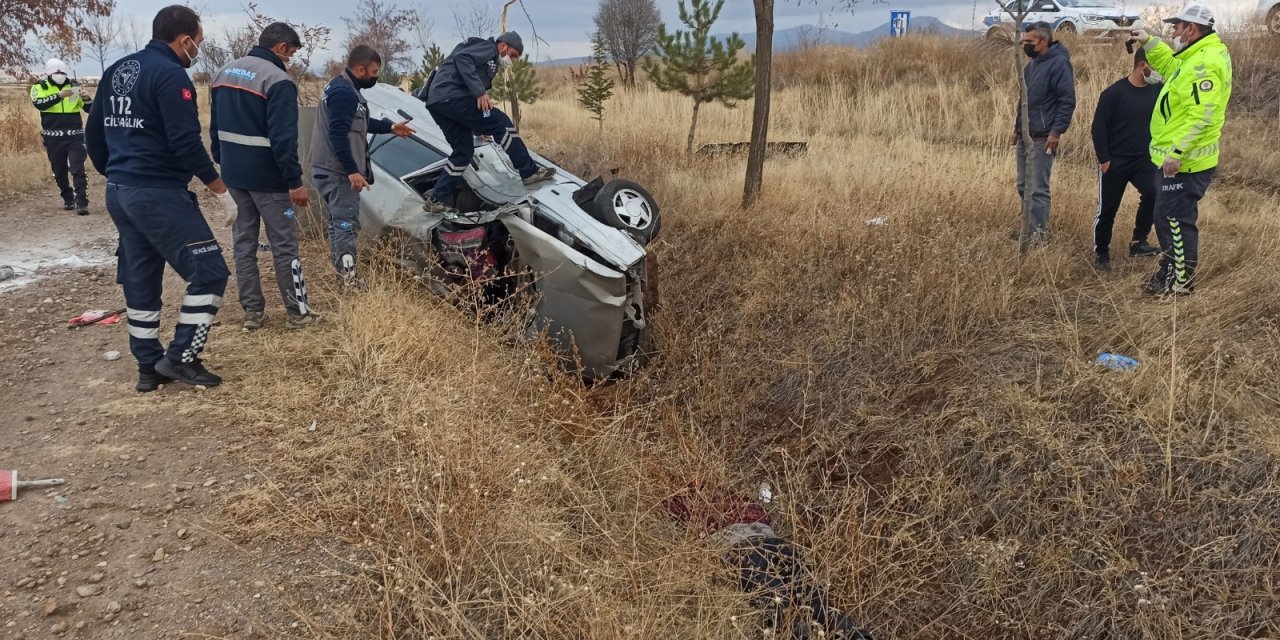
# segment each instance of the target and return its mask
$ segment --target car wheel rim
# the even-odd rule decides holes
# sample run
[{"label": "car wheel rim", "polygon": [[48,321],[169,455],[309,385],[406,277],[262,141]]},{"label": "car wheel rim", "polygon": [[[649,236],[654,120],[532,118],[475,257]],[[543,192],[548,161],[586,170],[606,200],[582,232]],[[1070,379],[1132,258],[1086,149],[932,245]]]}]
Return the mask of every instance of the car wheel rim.
[{"label": "car wheel rim", "polygon": [[652,223],[653,215],[650,206],[644,197],[636,191],[628,189],[622,189],[613,196],[613,206],[616,216],[628,227],[639,230],[646,229]]}]

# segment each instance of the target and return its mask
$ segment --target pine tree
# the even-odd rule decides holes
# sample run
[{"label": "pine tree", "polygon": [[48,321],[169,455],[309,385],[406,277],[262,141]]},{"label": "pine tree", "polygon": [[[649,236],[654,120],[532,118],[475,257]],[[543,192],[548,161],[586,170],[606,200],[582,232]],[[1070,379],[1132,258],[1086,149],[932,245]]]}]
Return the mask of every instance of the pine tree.
[{"label": "pine tree", "polygon": [[606,103],[613,94],[615,83],[607,74],[609,67],[609,63],[604,50],[604,40],[598,31],[593,37],[593,50],[592,63],[587,69],[577,89],[578,101],[583,107],[593,114],[592,118],[597,120],[602,131]]},{"label": "pine tree", "polygon": [[735,107],[738,100],[750,99],[754,94],[755,57],[741,61],[737,55],[746,45],[736,32],[723,42],[708,35],[724,4],[724,0],[716,0],[713,6],[709,0],[689,0],[692,11],[680,0],[679,5],[680,20],[692,31],[668,33],[665,25],[660,27],[655,52],[656,58],[645,59],[644,69],[659,90],[677,92],[693,99],[693,114],[686,147],[686,154],[692,153],[700,107],[703,103],[718,102],[729,109]]},{"label": "pine tree", "polygon": [[415,71],[411,77],[412,85],[415,89],[420,87],[425,84],[431,73],[443,63],[445,59],[445,55],[439,46],[433,43],[429,49],[423,55],[420,68]]},{"label": "pine tree", "polygon": [[495,77],[490,92],[491,97],[496,101],[505,101],[511,104],[511,117],[515,126],[519,129],[521,116],[519,107],[520,103],[533,104],[543,95],[543,90],[539,84],[534,66],[526,56],[515,60],[508,69],[501,72]]}]

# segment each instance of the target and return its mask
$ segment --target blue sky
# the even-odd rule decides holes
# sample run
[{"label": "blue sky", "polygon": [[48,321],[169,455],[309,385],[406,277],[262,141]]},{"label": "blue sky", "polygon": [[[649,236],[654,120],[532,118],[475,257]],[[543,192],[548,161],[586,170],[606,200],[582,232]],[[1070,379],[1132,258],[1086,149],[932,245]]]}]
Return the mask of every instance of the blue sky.
[{"label": "blue sky", "polygon": [[[936,16],[955,26],[965,28],[980,22],[983,15],[996,6],[994,0],[892,0],[887,4],[862,3],[853,13],[834,0],[778,0],[776,22],[779,29],[814,23],[852,32],[862,31],[886,22],[891,8],[911,10],[915,16]],[[524,8],[533,19],[532,26],[519,5],[513,7],[509,26],[524,35],[527,51],[539,60],[544,60],[588,55],[590,50],[588,35],[597,3],[593,0],[556,1],[552,0],[523,0]],[[342,17],[356,0],[258,0],[258,10],[275,18],[296,22],[326,24],[334,29],[333,44],[317,57],[317,63],[340,55],[338,48],[345,35]],[[453,18],[455,6],[465,13],[471,3],[464,0],[397,0],[399,7],[423,7],[434,22],[433,39],[446,50],[458,40]],[[203,14],[206,32],[217,32],[244,24],[241,0],[188,0]],[[753,3],[749,0],[726,0],[716,32],[754,32]],[[156,11],[175,0],[117,0],[117,14],[134,20],[148,34],[150,19]],[[677,0],[657,0],[665,21],[670,24],[678,20]],[[96,73],[97,62],[84,60],[74,66],[82,73]],[[501,9],[501,0],[491,0],[494,16]],[[1232,4],[1256,4],[1251,0],[1227,0]],[[542,42],[532,42],[534,29]]]}]

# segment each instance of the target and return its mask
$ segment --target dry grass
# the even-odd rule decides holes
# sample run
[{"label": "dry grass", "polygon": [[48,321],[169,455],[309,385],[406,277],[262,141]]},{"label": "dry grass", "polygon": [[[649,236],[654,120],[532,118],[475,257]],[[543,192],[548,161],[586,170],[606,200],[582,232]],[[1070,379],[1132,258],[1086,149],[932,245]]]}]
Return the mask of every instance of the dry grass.
[{"label": "dry grass", "polygon": [[3,163],[3,169],[0,173],[0,195],[26,190],[42,183],[52,186],[49,167],[41,140],[39,114],[31,105],[26,89],[1,88],[0,93],[0,157]]},{"label": "dry grass", "polygon": [[[692,162],[680,153],[689,110],[683,100],[643,90],[615,98],[600,134],[563,86],[529,109],[524,128],[535,147],[587,174],[617,166],[650,186],[664,206],[663,313],[656,318],[660,355],[633,379],[593,391],[550,371],[540,349],[515,342],[504,328],[480,325],[392,274],[376,274],[370,293],[332,303],[332,321],[317,332],[217,336],[214,358],[231,383],[205,399],[220,403],[228,424],[262,442],[264,482],[226,505],[244,537],[270,537],[325,553],[324,599],[298,603],[308,637],[756,638],[754,619],[708,547],[660,515],[660,499],[696,479],[751,492],[762,477],[778,486],[777,529],[799,545],[836,600],[883,638],[1259,638],[1280,635],[1276,569],[1280,544],[1280,390],[1280,300],[1274,119],[1245,107],[1232,111],[1223,175],[1203,205],[1203,281],[1196,297],[1171,302],[1141,298],[1136,287],[1153,263],[1118,259],[1119,273],[1101,278],[1088,266],[1095,187],[1086,134],[1094,96],[1126,67],[1112,52],[1079,53],[1081,108],[1055,179],[1055,243],[1021,263],[1006,235],[1014,226],[1013,158],[1002,142],[1014,107],[1006,63],[955,44],[908,40],[865,52],[783,59],[784,81],[775,101],[775,139],[809,139],[809,155],[768,165],[765,198],[751,211],[738,210],[743,161]],[[745,140],[751,112],[707,108],[699,141]],[[1115,374],[1091,364],[1099,351],[1119,351],[1143,360],[1139,371]],[[311,281],[326,271],[321,245],[312,242]],[[1261,63],[1236,50],[1238,69]]]}]

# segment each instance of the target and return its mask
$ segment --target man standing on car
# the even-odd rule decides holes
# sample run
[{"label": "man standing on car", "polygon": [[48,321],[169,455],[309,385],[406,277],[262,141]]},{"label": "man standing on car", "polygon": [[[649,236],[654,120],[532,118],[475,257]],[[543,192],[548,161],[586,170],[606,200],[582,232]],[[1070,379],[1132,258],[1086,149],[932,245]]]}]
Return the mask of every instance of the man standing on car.
[{"label": "man standing on car", "polygon": [[529,185],[555,177],[555,169],[551,167],[537,167],[509,116],[494,107],[488,92],[497,73],[523,53],[522,38],[516,32],[507,32],[494,39],[470,38],[456,47],[429,79],[424,103],[451,146],[452,153],[423,208],[432,213],[450,212],[459,187],[459,180],[473,159],[476,135],[490,136],[499,142],[510,157],[525,184]]},{"label": "man standing on car", "polygon": [[1207,6],[1192,2],[1177,16],[1164,21],[1173,25],[1171,45],[1142,31],[1134,31],[1132,35],[1142,44],[1152,67],[1167,79],[1151,121],[1151,160],[1160,170],[1160,179],[1155,208],[1155,225],[1163,253],[1158,271],[1150,278],[1145,287],[1146,293],[1184,295],[1193,293],[1195,272],[1198,260],[1198,203],[1204,196],[1214,176],[1219,159],[1219,142],[1232,90],[1232,65],[1229,51],[1214,30],[1215,18]]},{"label": "man standing on car", "polygon": [[[153,40],[142,50],[119,60],[105,71],[98,100],[93,105],[86,130],[87,151],[96,169],[107,176],[106,207],[119,232],[118,279],[125,295],[130,349],[139,366],[138,391],[152,391],[170,380],[208,387],[219,385],[222,379],[205,368],[199,358],[220,305],[229,275],[220,247],[199,208],[195,194],[186,188],[194,174],[217,195],[225,210],[234,216],[235,204],[202,143],[195,88],[186,72],[198,56],[203,33],[199,16],[187,6],[175,5],[161,9],[152,22]],[[187,282],[173,341],[166,352],[159,340],[163,277],[166,262]]]},{"label": "man standing on car", "polygon": [[78,84],[68,76],[68,67],[62,60],[50,59],[46,66],[46,76],[31,87],[30,98],[34,107],[40,111],[42,137],[55,182],[60,192],[64,210],[75,210],[78,215],[88,215],[87,178],[84,167],[86,156],[84,129],[81,113],[90,111],[92,100],[84,97]]},{"label": "man standing on car", "polygon": [[1147,239],[1152,229],[1158,173],[1150,161],[1150,122],[1160,90],[1161,76],[1153,71],[1143,51],[1139,49],[1134,56],[1134,65],[1129,75],[1110,86],[1100,96],[1092,126],[1092,138],[1099,166],[1099,200],[1094,229],[1096,267],[1107,272],[1111,269],[1110,246],[1115,218],[1128,184],[1132,184],[1139,191],[1140,199],[1129,249],[1129,257],[1148,257],[1158,255],[1160,251],[1148,243]]},{"label": "man standing on car", "polygon": [[294,207],[309,206],[309,194],[302,180],[302,170],[298,156],[298,102],[296,85],[285,69],[288,62],[301,47],[299,34],[287,24],[278,22],[265,27],[256,46],[244,57],[233,61],[217,73],[211,83],[210,139],[213,158],[224,168],[223,177],[238,208],[232,231],[239,299],[245,315],[242,327],[248,331],[259,329],[267,318],[257,258],[260,227],[265,226],[273,257],[276,280],[287,311],[286,327],[292,329],[307,327],[319,318],[309,309],[298,249],[299,239]]},{"label": "man standing on car", "polygon": [[311,151],[313,177],[317,188],[324,200],[329,224],[329,238],[332,262],[338,273],[339,286],[360,288],[363,282],[357,278],[357,234],[359,230],[359,195],[373,183],[368,161],[368,134],[393,134],[406,138],[415,132],[406,122],[394,123],[385,119],[370,120],[367,102],[359,92],[377,85],[382,58],[373,48],[360,44],[350,51],[345,70],[329,82],[325,89],[316,114]]},{"label": "man standing on car", "polygon": [[[1069,128],[1076,105],[1074,74],[1068,52],[1062,44],[1053,40],[1053,29],[1047,22],[1037,22],[1026,27],[1021,41],[1024,52],[1031,60],[1023,69],[1028,91],[1030,122],[1026,124],[1033,146],[1028,150],[1023,139],[1022,104],[1019,100],[1011,144],[1017,146],[1017,187],[1021,198],[1032,198],[1030,233],[1043,239],[1048,233],[1051,204],[1050,186],[1053,165],[1061,138]],[[1034,173],[1029,175],[1029,154],[1035,154]]]}]

